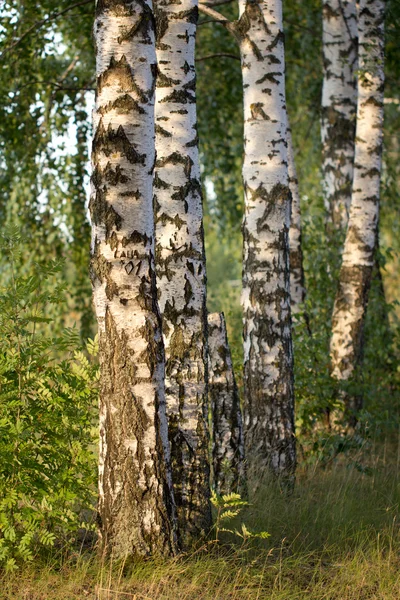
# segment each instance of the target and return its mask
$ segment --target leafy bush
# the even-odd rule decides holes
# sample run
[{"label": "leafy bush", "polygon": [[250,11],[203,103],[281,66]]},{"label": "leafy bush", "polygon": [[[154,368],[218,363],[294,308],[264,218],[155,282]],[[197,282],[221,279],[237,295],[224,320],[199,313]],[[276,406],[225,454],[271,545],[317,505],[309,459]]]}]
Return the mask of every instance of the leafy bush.
[{"label": "leafy bush", "polygon": [[[94,413],[97,396],[98,368],[78,347],[78,334],[69,328],[56,336],[51,334],[51,320],[46,316],[54,304],[59,303],[65,296],[65,290],[58,285],[49,286],[60,274],[63,265],[51,262],[46,265],[35,265],[30,275],[21,276],[15,272],[15,265],[23,249],[17,233],[13,231],[1,236],[2,280],[8,284],[0,288],[0,562],[9,570],[17,568],[19,562],[31,560],[40,549],[74,536],[79,527],[81,510],[94,506],[95,458],[92,450],[94,439]],[[87,353],[93,358],[97,352],[97,342],[88,340]]]}]

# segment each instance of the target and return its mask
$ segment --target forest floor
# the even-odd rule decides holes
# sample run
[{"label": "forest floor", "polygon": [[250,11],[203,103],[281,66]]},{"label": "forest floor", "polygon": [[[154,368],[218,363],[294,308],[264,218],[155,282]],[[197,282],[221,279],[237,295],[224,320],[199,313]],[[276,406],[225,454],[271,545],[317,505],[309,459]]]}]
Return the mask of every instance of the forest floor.
[{"label": "forest floor", "polygon": [[333,461],[327,465],[317,464],[299,467],[296,488],[291,496],[282,495],[274,485],[265,485],[258,493],[252,504],[242,514],[239,522],[229,525],[234,528],[244,523],[252,531],[268,531],[271,535],[268,539],[249,541],[244,544],[231,538],[218,542],[210,540],[191,553],[163,561],[145,561],[133,566],[99,564],[93,553],[70,553],[62,561],[59,557],[36,563],[0,578],[0,600],[263,600],[399,600],[400,596],[400,479],[399,475],[400,443],[391,444],[380,443],[378,453],[373,443],[367,451]]}]

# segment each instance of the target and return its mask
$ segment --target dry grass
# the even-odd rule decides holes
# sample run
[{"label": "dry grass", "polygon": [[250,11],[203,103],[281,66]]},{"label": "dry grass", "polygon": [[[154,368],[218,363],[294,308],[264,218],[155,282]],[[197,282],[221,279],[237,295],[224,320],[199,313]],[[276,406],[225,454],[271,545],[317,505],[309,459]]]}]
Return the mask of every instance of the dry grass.
[{"label": "dry grass", "polygon": [[[166,561],[144,561],[128,568],[124,565],[99,564],[93,555],[69,556],[60,561],[59,557],[45,565],[37,563],[0,579],[0,600],[281,600],[400,600],[400,557],[399,504],[400,496],[397,445],[387,446],[382,455],[370,451],[349,461],[339,461],[326,470],[319,466],[300,471],[295,491],[291,497],[284,497],[275,486],[265,484],[242,519],[250,528],[270,531],[271,538],[241,547],[230,538],[221,546],[210,541],[191,554]],[[357,469],[361,459],[372,468],[371,474],[360,473]]]}]

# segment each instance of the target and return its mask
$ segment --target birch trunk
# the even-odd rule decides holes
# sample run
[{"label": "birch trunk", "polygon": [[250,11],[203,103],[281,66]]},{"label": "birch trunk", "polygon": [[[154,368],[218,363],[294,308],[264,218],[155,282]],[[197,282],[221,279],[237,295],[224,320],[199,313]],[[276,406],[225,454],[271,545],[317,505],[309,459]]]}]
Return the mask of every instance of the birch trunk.
[{"label": "birch trunk", "polygon": [[287,132],[288,170],[289,180],[289,185],[292,199],[291,208],[291,217],[289,233],[290,259],[290,285],[291,307],[292,313],[297,313],[299,309],[299,305],[303,303],[305,299],[305,292],[302,249],[301,240],[301,224],[300,197],[296,170],[294,156],[292,139],[290,127],[288,125]]},{"label": "birch trunk", "polygon": [[244,445],[243,426],[239,395],[235,379],[228,341],[225,321],[223,313],[213,313],[208,315],[209,341],[209,371],[210,375],[209,390],[213,428],[213,443],[212,447],[213,465],[213,476],[215,489],[218,494],[228,494],[232,492],[243,494],[245,490]]},{"label": "birch trunk", "polygon": [[244,315],[244,362],[246,458],[252,471],[267,464],[276,475],[291,477],[295,469],[296,459],[294,429],[293,355],[292,348],[290,300],[289,235],[291,203],[287,162],[284,47],[282,25],[282,8],[280,0],[261,1],[239,0],[240,19],[237,26],[240,42],[244,95],[244,154],[243,175],[245,192],[243,285],[242,300]]},{"label": "birch trunk", "polygon": [[160,318],[156,298],[154,263],[154,221],[152,203],[152,173],[154,162],[154,94],[156,62],[151,4],[143,0],[98,0],[94,29],[96,51],[97,93],[94,121],[92,193],[90,207],[92,222],[92,250],[91,269],[94,303],[99,327],[101,378],[100,411],[99,511],[103,551],[118,557],[172,552],[174,545],[172,520],[173,506],[164,387],[164,360]]},{"label": "birch trunk", "polygon": [[196,0],[182,0],[178,3],[172,3],[167,0],[156,0],[156,13],[158,74],[156,92],[156,143],[157,159],[155,173],[156,255],[156,269],[166,357],[166,393],[172,461],[172,471],[181,543],[186,546],[202,532],[207,531],[211,525],[207,385],[207,366],[206,277],[203,226],[202,193],[200,179],[195,88],[195,43],[198,9]]},{"label": "birch trunk", "polygon": [[357,23],[356,0],[325,0],[323,7],[323,47],[324,73],[322,95],[322,124],[321,131],[323,155],[323,183],[325,202],[329,220],[338,228],[346,228],[350,208],[353,171],[355,132],[355,121],[357,106],[356,72],[357,68]]},{"label": "birch trunk", "polygon": [[[345,243],[338,290],[336,297],[333,314],[331,349],[332,371],[333,377],[340,380],[348,380],[361,361],[363,348],[363,331],[372,273],[374,265],[374,255],[378,242],[378,230],[383,120],[384,54],[384,0],[361,0],[359,18],[359,65],[357,121],[354,178],[350,216]],[[360,401],[353,398],[346,398],[350,421],[354,421],[354,413],[360,406]]]}]

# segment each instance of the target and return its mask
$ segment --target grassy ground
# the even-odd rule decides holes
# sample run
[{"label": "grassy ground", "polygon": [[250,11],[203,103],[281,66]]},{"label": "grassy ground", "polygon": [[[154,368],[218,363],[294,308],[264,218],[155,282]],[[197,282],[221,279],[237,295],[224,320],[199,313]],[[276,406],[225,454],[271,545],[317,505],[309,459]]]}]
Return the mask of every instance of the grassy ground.
[{"label": "grassy ground", "polygon": [[122,565],[99,564],[94,556],[81,554],[30,566],[10,575],[4,575],[0,581],[0,600],[6,600],[193,600],[262,600],[400,600],[399,472],[397,444],[380,446],[379,456],[373,447],[368,453],[337,461],[326,469],[319,465],[300,469],[296,488],[291,497],[284,497],[275,486],[265,484],[258,492],[252,504],[240,518],[252,530],[267,530],[271,535],[270,539],[244,544],[226,538],[223,544],[209,541],[191,554],[166,561],[149,561],[136,564],[129,569]]}]

